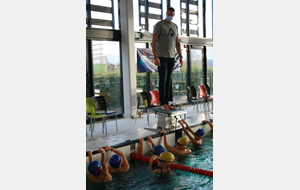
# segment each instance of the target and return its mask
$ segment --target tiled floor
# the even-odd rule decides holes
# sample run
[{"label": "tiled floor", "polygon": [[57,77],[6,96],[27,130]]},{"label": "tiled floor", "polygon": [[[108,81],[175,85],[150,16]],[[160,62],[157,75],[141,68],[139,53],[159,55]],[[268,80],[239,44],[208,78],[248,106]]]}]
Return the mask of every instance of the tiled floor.
[{"label": "tiled floor", "polygon": [[[95,128],[93,133],[93,137],[91,137],[91,132],[89,131],[90,125],[86,125],[88,133],[88,135],[86,138],[86,150],[91,150],[95,149],[99,146],[101,147],[107,145],[111,146],[120,143],[124,142],[127,140],[131,140],[155,134],[154,132],[144,129],[144,127],[155,126],[157,123],[158,118],[156,117],[153,111],[149,116],[149,126],[147,120],[147,115],[145,112],[140,119],[139,116],[135,124],[135,119],[127,118],[118,118],[117,122],[118,124],[118,131],[116,131],[116,123],[114,119],[107,120],[107,134],[102,134],[102,122],[95,123]],[[196,110],[193,110],[193,105],[189,105],[187,112],[187,117],[186,122],[190,125],[197,123],[201,123],[203,119],[204,120],[213,119],[213,114],[211,114],[211,111],[204,111],[204,109],[199,110],[198,114]],[[211,102],[210,104],[210,110],[211,108]]]}]

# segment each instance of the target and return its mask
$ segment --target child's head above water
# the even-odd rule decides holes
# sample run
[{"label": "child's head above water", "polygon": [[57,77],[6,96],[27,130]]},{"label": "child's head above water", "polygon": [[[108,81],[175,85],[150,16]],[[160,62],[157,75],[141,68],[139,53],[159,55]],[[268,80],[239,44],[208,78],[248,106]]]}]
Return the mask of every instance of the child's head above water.
[{"label": "child's head above water", "polygon": [[167,162],[167,165],[170,165],[175,159],[174,155],[170,152],[164,152],[160,154],[158,158],[158,162],[159,160],[158,165],[159,167],[163,167]]},{"label": "child's head above water", "polygon": [[109,165],[114,168],[119,168],[122,162],[122,160],[121,156],[120,156],[117,154],[116,154],[112,156],[109,161]]},{"label": "child's head above water", "polygon": [[197,136],[201,138],[202,138],[205,133],[204,129],[199,129],[195,132],[196,136]]},{"label": "child's head above water", "polygon": [[154,147],[153,148],[151,151],[152,154],[150,155],[159,155],[164,152],[165,152],[165,148],[161,145],[158,145]]},{"label": "child's head above water", "polygon": [[93,161],[89,164],[88,169],[89,173],[90,173],[96,176],[99,175],[102,169],[101,162],[100,162],[96,160],[94,161]]},{"label": "child's head above water", "polygon": [[188,144],[189,140],[187,137],[182,137],[178,139],[176,143],[176,147],[179,146],[183,146],[181,147],[186,148],[187,144]]}]

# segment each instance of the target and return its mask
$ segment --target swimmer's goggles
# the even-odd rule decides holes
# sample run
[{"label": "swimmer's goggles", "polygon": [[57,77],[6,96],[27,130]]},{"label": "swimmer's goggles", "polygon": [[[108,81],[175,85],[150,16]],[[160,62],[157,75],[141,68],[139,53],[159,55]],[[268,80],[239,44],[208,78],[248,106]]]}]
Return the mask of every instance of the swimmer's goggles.
[{"label": "swimmer's goggles", "polygon": [[177,140],[176,144],[179,146],[184,146],[182,145],[181,145]]},{"label": "swimmer's goggles", "polygon": [[158,161],[161,162],[168,162],[166,161],[165,161],[159,157],[158,156]]}]

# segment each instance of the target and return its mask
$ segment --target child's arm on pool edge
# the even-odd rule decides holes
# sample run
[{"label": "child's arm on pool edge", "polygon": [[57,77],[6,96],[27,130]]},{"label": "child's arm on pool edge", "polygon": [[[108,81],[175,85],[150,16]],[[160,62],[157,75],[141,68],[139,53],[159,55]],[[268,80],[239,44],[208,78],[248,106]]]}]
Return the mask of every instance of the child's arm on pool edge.
[{"label": "child's arm on pool edge", "polygon": [[201,121],[208,124],[209,124],[210,127],[213,132],[213,124],[210,122],[206,120]]},{"label": "child's arm on pool edge", "polygon": [[167,136],[167,134],[165,130],[162,130],[161,133],[163,133],[164,143],[164,145],[168,151],[173,152],[175,151],[176,153],[176,149],[173,147],[169,145],[168,146],[167,138],[166,134]]},{"label": "child's arm on pool edge", "polygon": [[102,147],[98,147],[98,150],[97,151],[102,154],[101,157],[102,168],[104,173],[108,173],[108,167],[106,163],[106,155],[105,151]]},{"label": "child's arm on pool edge", "polygon": [[182,123],[186,124],[186,129],[193,134],[194,134],[194,132],[190,127],[185,120],[181,120],[182,122]]},{"label": "child's arm on pool edge", "polygon": [[119,157],[120,155],[123,161],[123,165],[124,164],[122,168],[118,170],[121,171],[128,171],[129,169],[129,165],[127,159],[125,155],[122,151],[119,150],[109,146],[110,145],[108,145],[104,147],[106,151],[107,150],[110,150],[119,155]]},{"label": "child's arm on pool edge", "polygon": [[93,161],[92,150],[89,150],[88,153],[89,158],[89,162],[92,162]]},{"label": "child's arm on pool edge", "polygon": [[141,138],[139,140],[139,148],[138,155],[143,155],[143,148],[144,140],[145,139]]},{"label": "child's arm on pool edge", "polygon": [[177,122],[180,123],[180,124],[182,127],[186,135],[190,140],[190,141],[194,143],[197,141],[195,139],[191,137],[186,128],[184,127],[183,122],[181,119],[180,121]]},{"label": "child's arm on pool edge", "polygon": [[148,143],[149,141],[150,143],[152,147],[152,148],[156,146],[153,141],[151,136],[147,136]]}]

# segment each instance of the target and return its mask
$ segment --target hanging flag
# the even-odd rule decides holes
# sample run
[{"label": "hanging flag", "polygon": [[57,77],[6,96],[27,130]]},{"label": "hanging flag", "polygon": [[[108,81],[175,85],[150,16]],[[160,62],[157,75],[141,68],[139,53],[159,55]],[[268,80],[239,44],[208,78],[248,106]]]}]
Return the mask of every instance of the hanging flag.
[{"label": "hanging flag", "polygon": [[[154,57],[152,51],[152,49],[142,48],[137,48],[137,71],[138,73],[147,72],[158,72],[158,68],[155,64],[154,66]],[[178,66],[180,65],[178,53],[176,51],[175,54],[175,60],[174,71],[181,71],[181,68]]]}]

